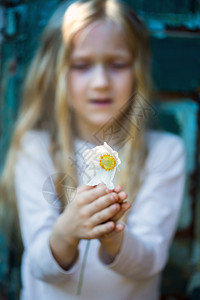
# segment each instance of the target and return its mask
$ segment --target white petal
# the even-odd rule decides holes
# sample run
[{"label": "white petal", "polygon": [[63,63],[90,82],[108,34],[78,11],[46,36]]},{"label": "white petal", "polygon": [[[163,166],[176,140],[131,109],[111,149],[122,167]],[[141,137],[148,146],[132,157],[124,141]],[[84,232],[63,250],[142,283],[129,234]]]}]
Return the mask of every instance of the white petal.
[{"label": "white petal", "polygon": [[102,169],[101,170],[95,177],[98,178],[99,182],[101,182],[105,184],[106,184],[106,186],[110,189],[114,188],[114,185],[112,181],[114,177],[116,171],[116,167],[115,169],[108,171],[106,171]]},{"label": "white petal", "polygon": [[121,165],[121,161],[118,157],[117,159],[117,167],[120,163]]},{"label": "white petal", "polygon": [[107,153],[108,151],[104,145],[100,145],[102,146],[97,146],[92,149],[92,151],[93,149],[95,153],[96,152],[98,154],[102,155],[102,153]]},{"label": "white petal", "polygon": [[83,174],[83,182],[86,184],[92,180],[92,178],[94,178],[101,168],[100,166],[97,167],[91,164],[88,168],[86,168]]},{"label": "white petal", "polygon": [[104,147],[109,153],[113,153],[114,152],[112,148],[105,142],[104,143]]},{"label": "white petal", "polygon": [[87,165],[91,164],[92,163],[96,165],[98,165],[99,164],[100,154],[99,154],[95,151],[92,149],[90,150],[85,150],[82,155],[83,155],[85,161]]},{"label": "white petal", "polygon": [[102,182],[106,184],[106,186],[110,189],[114,188],[114,185],[112,181],[113,181],[116,170],[116,168],[112,169],[114,170],[106,171],[102,169],[101,174]]}]

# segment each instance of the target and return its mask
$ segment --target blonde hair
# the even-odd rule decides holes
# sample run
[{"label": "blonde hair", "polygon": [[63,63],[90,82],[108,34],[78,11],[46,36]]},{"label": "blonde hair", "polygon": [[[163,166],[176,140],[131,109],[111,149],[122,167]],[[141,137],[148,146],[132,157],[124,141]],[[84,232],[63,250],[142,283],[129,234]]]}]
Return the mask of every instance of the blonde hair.
[{"label": "blonde hair", "polygon": [[[67,95],[66,76],[66,71],[69,64],[69,59],[72,48],[72,41],[74,36],[77,32],[98,20],[104,19],[109,20],[121,27],[124,33],[127,38],[127,42],[134,56],[134,72],[136,80],[133,92],[134,96],[131,101],[132,114],[129,119],[129,124],[134,124],[128,127],[131,134],[134,138],[127,142],[122,150],[122,159],[124,163],[118,176],[117,181],[127,191],[130,196],[130,200],[134,200],[141,183],[140,176],[140,171],[144,163],[147,154],[144,137],[143,130],[138,130],[136,123],[147,103],[145,99],[149,100],[151,91],[148,34],[144,25],[133,11],[123,3],[113,0],[87,0],[85,1],[76,1],[69,5],[66,3],[59,8],[48,24],[43,34],[40,46],[31,65],[24,87],[23,102],[19,117],[15,127],[11,145],[7,158],[1,182],[2,197],[6,200],[8,205],[16,207],[13,169],[15,164],[16,156],[20,148],[22,138],[27,131],[32,130],[43,130],[49,133],[50,139],[50,149],[55,167],[55,170],[68,174],[75,179],[75,187],[78,183],[75,166],[71,164],[69,158],[73,156],[72,140],[73,136],[71,128],[71,113],[66,100]],[[61,202],[66,206],[66,199],[64,196],[63,188],[59,183],[59,177],[56,183],[56,188]],[[134,114],[134,107],[137,107],[137,114]]]}]

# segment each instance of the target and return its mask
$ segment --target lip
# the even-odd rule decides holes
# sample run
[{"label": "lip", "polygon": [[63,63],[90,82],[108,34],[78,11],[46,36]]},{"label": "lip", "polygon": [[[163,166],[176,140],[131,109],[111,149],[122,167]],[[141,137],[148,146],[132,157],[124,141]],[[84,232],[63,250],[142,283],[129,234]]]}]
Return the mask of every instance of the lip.
[{"label": "lip", "polygon": [[113,103],[112,99],[108,98],[104,98],[100,99],[101,98],[95,98],[97,99],[92,99],[90,100],[90,104],[94,105],[92,106],[103,107],[109,106]]}]

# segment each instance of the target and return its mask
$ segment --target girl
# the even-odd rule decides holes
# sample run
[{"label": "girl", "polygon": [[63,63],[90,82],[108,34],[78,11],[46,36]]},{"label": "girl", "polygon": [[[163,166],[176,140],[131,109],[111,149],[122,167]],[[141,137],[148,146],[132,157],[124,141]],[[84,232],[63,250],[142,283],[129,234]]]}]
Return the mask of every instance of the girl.
[{"label": "girl", "polygon": [[[50,21],[44,33],[40,47],[31,66],[24,90],[24,100],[19,119],[17,123],[2,182],[3,191],[8,198],[11,194],[11,189],[15,191],[24,250],[22,261],[22,279],[23,287],[21,295],[22,300],[42,299],[78,299],[76,292],[87,240],[91,240],[80,299],[135,300],[159,300],[160,273],[166,264],[169,246],[174,233],[181,203],[184,181],[184,153],[181,141],[173,135],[144,130],[144,112],[149,102],[151,86],[149,72],[149,46],[148,35],[144,25],[131,9],[124,4],[114,0],[87,0],[64,3]],[[84,166],[81,155],[86,148],[93,148],[105,141],[118,152],[121,160],[120,170],[117,174],[114,189],[108,190],[105,184],[90,186],[83,184]],[[76,190],[69,197],[69,187]]]}]

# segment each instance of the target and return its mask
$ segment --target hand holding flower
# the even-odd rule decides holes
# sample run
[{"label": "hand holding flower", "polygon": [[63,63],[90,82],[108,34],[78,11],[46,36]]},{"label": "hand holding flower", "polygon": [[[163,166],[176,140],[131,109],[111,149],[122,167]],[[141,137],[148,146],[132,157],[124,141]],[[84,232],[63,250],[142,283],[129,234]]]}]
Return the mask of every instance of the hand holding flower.
[{"label": "hand holding flower", "polygon": [[94,187],[88,186],[80,186],[75,192],[73,199],[66,207],[63,213],[59,217],[55,225],[50,238],[50,246],[53,254],[58,263],[65,269],[69,269],[73,264],[77,256],[79,240],[84,239],[91,239],[98,238],[114,230],[115,228],[115,223],[113,219],[120,210],[120,203],[122,200],[115,191],[108,191],[104,183]]},{"label": "hand holding flower", "polygon": [[120,205],[121,204],[117,203],[121,201],[117,193],[113,191],[108,193],[105,184],[100,184],[94,187],[88,186],[82,186],[77,189],[76,194],[72,202],[68,204],[63,214],[65,221],[65,232],[69,230],[74,239],[80,240],[81,239],[91,239],[98,238],[103,235],[110,232],[114,229],[115,225],[112,219],[120,209]]}]

